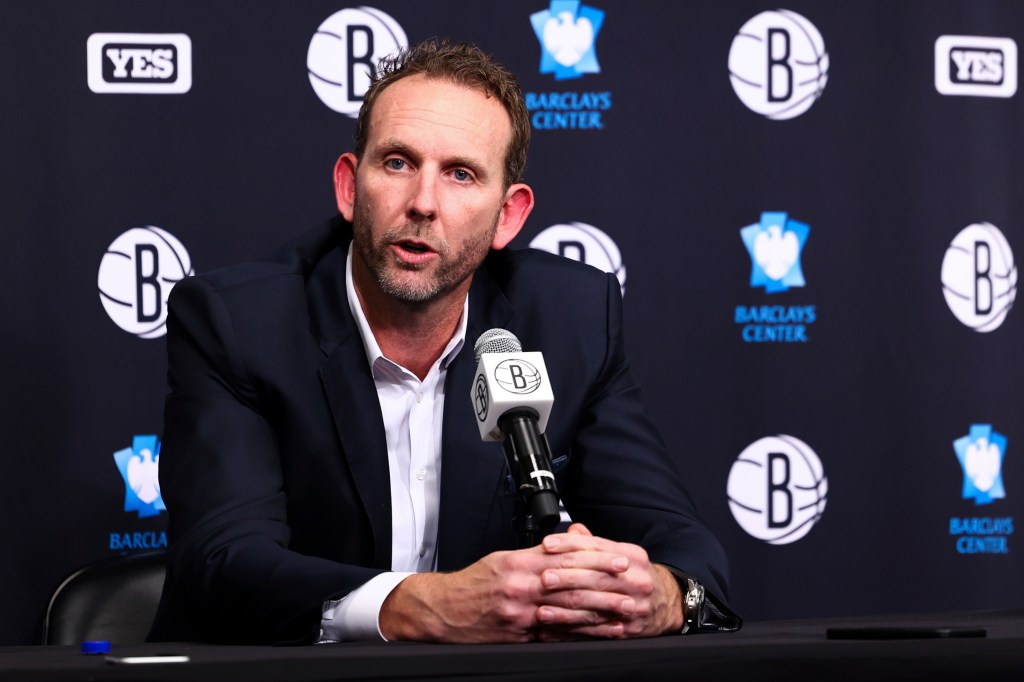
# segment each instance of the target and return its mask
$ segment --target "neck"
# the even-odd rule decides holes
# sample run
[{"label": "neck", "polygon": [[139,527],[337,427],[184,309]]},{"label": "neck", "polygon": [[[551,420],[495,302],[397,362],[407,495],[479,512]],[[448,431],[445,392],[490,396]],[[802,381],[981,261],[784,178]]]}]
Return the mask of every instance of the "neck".
[{"label": "neck", "polygon": [[422,381],[432,365],[438,360],[458,328],[472,276],[454,289],[430,301],[413,303],[398,300],[384,293],[375,282],[366,282],[353,271],[353,279],[357,295],[370,328],[379,347],[384,356],[412,372]]}]

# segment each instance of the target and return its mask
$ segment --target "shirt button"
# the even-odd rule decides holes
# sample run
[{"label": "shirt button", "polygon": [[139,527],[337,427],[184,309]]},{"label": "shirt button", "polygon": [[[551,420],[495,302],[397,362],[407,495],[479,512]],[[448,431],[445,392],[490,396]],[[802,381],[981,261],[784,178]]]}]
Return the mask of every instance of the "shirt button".
[{"label": "shirt button", "polygon": [[422,392],[417,392],[416,395],[416,402],[421,404],[422,400]]},{"label": "shirt button", "polygon": [[421,558],[425,556],[426,552],[426,548],[422,546],[421,546],[419,550],[419,557]]},{"label": "shirt button", "polygon": [[426,476],[426,471],[424,470],[420,470],[417,474],[417,479],[421,481],[425,480]]}]

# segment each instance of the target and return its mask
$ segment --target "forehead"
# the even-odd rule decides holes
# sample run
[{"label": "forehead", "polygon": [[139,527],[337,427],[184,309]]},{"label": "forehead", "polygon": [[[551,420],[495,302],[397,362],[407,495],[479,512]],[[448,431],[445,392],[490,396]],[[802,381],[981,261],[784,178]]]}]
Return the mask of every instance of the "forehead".
[{"label": "forehead", "polygon": [[417,75],[398,80],[381,92],[371,113],[368,138],[368,148],[385,139],[397,139],[410,144],[417,143],[460,147],[460,154],[472,149],[477,156],[494,154],[503,159],[512,132],[509,115],[496,97],[489,96],[481,89],[456,84],[446,80]]}]

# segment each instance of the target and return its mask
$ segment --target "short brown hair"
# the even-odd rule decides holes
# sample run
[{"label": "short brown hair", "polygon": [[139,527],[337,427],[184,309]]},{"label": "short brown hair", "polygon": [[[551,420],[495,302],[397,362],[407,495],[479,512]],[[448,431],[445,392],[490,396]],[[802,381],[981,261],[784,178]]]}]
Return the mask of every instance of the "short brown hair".
[{"label": "short brown hair", "polygon": [[432,78],[446,80],[455,84],[483,90],[487,95],[496,97],[510,117],[512,133],[505,157],[505,187],[522,181],[525,171],[531,131],[529,116],[517,78],[507,69],[478,47],[467,43],[451,43],[447,40],[430,39],[402,50],[381,60],[376,73],[370,74],[371,82],[358,115],[355,131],[355,154],[361,158],[366,148],[370,117],[375,103],[381,92],[400,79],[419,74]]}]

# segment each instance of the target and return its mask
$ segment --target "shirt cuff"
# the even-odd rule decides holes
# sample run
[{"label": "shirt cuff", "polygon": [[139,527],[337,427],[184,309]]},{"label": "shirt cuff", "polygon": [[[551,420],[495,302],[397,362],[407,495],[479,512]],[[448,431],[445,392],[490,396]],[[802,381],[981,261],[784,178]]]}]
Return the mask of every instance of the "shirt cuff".
[{"label": "shirt cuff", "polygon": [[364,641],[379,640],[387,641],[379,629],[379,614],[384,601],[399,583],[414,573],[410,572],[388,572],[377,575],[341,599],[327,601],[323,603],[320,633],[316,643],[320,644],[347,641]]}]

